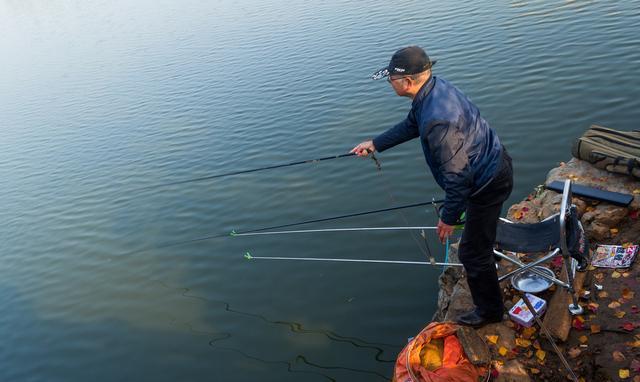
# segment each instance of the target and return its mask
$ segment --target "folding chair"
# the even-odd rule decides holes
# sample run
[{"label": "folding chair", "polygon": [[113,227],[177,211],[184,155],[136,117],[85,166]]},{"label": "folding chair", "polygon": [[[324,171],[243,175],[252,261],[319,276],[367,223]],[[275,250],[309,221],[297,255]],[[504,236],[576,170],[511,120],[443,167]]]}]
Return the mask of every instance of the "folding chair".
[{"label": "folding chair", "polygon": [[[572,302],[569,306],[569,311],[574,315],[583,314],[583,309],[578,303],[573,285],[575,270],[585,270],[587,265],[588,242],[578,218],[575,205],[571,205],[571,180],[565,180],[560,211],[538,223],[528,224],[517,224],[502,218],[499,222],[494,253],[498,259],[504,259],[516,265],[516,269],[499,277],[500,282],[511,276],[514,285],[514,278],[526,271],[537,277],[548,281],[568,290],[572,298]],[[550,269],[538,266],[559,254],[563,256],[563,265],[567,275],[567,281],[558,280]],[[519,253],[539,253],[544,252],[548,253],[539,259],[527,264],[523,263],[518,259],[503,253],[507,251]]]}]

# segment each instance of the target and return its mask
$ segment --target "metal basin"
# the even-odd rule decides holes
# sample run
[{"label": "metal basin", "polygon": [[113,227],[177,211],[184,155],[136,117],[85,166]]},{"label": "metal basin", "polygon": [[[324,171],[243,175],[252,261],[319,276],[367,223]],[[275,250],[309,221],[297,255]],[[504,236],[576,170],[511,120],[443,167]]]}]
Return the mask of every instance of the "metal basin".
[{"label": "metal basin", "polygon": [[[511,277],[512,286],[519,291],[530,293],[537,293],[548,289],[553,283],[550,279],[545,278],[538,274],[539,273],[547,275],[551,278],[555,277],[555,274],[548,268],[541,266],[534,266],[532,268],[519,273]],[[533,272],[532,269],[536,269],[538,273]]]}]

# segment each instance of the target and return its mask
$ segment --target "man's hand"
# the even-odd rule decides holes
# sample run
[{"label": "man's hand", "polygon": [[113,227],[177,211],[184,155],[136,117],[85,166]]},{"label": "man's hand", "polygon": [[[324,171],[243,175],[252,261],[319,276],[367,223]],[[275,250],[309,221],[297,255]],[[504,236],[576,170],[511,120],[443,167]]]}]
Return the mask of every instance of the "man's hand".
[{"label": "man's hand", "polygon": [[448,236],[452,235],[452,234],[454,230],[454,226],[446,224],[439,220],[437,226],[437,233],[439,238],[442,244],[443,243],[444,244]]},{"label": "man's hand", "polygon": [[367,156],[375,151],[375,147],[372,140],[368,140],[359,144],[350,151],[350,153],[354,153],[358,156]]}]

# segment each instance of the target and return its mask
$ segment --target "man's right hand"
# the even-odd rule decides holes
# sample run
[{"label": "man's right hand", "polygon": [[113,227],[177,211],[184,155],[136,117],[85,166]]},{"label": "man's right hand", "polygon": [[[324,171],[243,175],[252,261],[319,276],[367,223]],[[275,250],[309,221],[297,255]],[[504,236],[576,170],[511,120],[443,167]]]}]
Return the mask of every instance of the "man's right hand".
[{"label": "man's right hand", "polygon": [[367,156],[375,151],[375,147],[372,140],[368,140],[363,142],[359,144],[350,151],[350,153],[354,153],[358,156]]}]

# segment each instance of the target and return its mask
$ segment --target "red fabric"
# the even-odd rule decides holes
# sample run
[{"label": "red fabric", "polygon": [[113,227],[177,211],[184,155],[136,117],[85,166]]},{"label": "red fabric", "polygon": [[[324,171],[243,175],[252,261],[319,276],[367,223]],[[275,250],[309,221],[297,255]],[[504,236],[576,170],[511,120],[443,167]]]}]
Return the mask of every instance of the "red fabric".
[{"label": "red fabric", "polygon": [[[395,382],[478,382],[486,370],[475,366],[467,359],[460,343],[455,335],[458,325],[451,323],[444,323],[432,322],[408,343],[398,356],[395,367],[394,378]],[[420,353],[425,344],[436,338],[443,338],[444,346],[442,366],[432,371],[424,367],[421,362]]]}]

